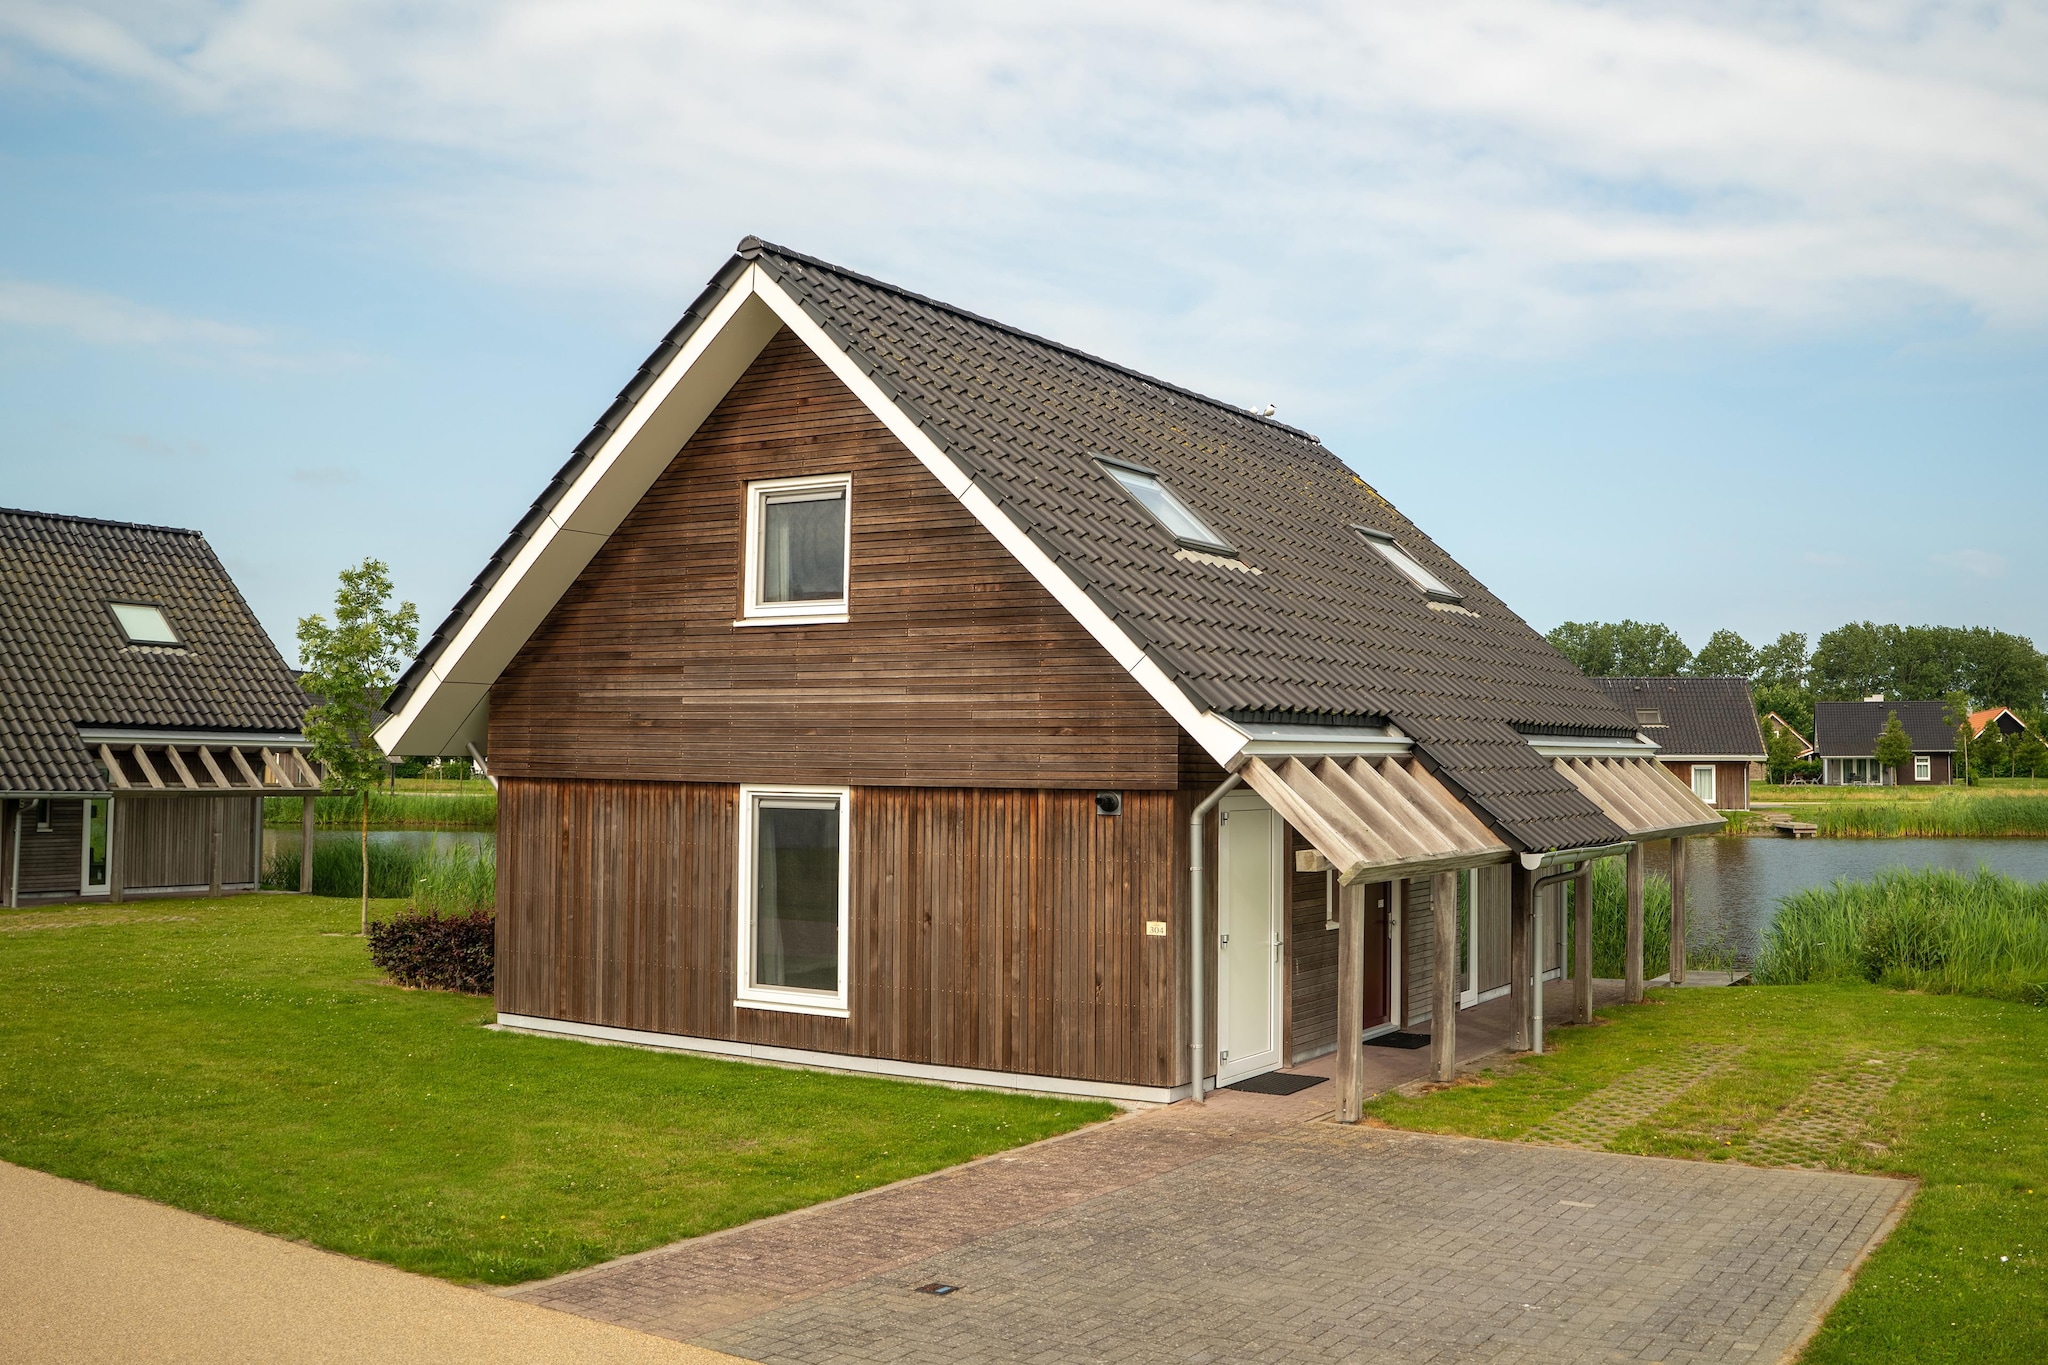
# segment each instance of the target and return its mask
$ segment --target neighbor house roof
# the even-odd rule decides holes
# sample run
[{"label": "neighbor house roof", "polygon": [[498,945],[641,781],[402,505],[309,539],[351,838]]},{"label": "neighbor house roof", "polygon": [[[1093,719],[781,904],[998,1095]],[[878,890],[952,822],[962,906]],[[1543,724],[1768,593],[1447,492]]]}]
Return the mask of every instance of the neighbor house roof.
[{"label": "neighbor house roof", "polygon": [[[80,727],[283,736],[299,730],[305,700],[283,660],[202,535],[193,531],[0,509],[0,758],[0,792],[27,795],[104,792],[108,789]],[[156,607],[176,638],[176,645],[133,644],[109,604]]]},{"label": "neighbor house roof", "polygon": [[1798,740],[1802,747],[1799,757],[1802,761],[1815,752],[1812,742],[1776,712],[1769,712],[1767,718],[1774,726],[1791,734]]},{"label": "neighbor house roof", "polygon": [[1591,680],[1631,716],[1644,735],[1660,746],[1660,760],[1709,759],[1764,761],[1766,754],[1749,683],[1742,677],[1602,677]]},{"label": "neighbor house roof", "polygon": [[[1399,726],[1426,762],[1465,793],[1484,818],[1529,850],[1604,844],[1623,837],[1617,825],[1527,742],[1530,734],[1631,739],[1637,727],[1605,694],[1311,434],[1001,324],[750,237],[634,378],[421,652],[392,699],[391,738],[420,751],[475,731],[489,683],[546,608],[515,603],[507,569],[557,559],[548,581],[566,587],[622,511],[653,480],[724,390],[689,391],[691,374],[730,371],[729,384],[780,326],[794,329],[1214,754],[1222,720]],[[1177,540],[1117,487],[1103,460],[1152,469],[1230,548],[1192,547]],[[1393,539],[1450,590],[1426,593],[1375,548],[1360,527]],[[618,468],[624,493],[593,513],[594,472]],[[673,421],[639,447],[649,423],[678,404],[698,416]],[[422,692],[439,688],[452,696],[430,725]],[[744,332],[752,348],[722,358],[719,338]]]},{"label": "neighbor house roof", "polygon": [[1981,736],[1986,726],[1996,721],[2002,735],[2016,734],[2027,729],[2024,721],[2008,707],[2000,706],[1973,712],[1969,718],[1972,738]]},{"label": "neighbor house roof", "polygon": [[1819,702],[1815,705],[1815,749],[1822,758],[1873,756],[1876,742],[1886,725],[1889,714],[1895,711],[1918,753],[1954,752],[1956,731],[1948,719],[1946,704],[1938,700],[1920,701],[1875,701]]}]

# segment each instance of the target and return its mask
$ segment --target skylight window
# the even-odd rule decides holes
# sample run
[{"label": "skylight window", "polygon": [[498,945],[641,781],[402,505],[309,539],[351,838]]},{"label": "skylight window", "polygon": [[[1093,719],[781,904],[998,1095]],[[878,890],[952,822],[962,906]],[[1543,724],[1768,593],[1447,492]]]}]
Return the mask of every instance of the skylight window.
[{"label": "skylight window", "polygon": [[181,643],[161,610],[155,606],[117,602],[108,604],[129,645],[162,645],[175,646]]},{"label": "skylight window", "polygon": [[1097,457],[1102,466],[1132,498],[1138,502],[1158,523],[1183,544],[1199,549],[1235,556],[1236,550],[1186,506],[1161,480],[1155,472],[1136,466],[1122,464]]},{"label": "skylight window", "polygon": [[1387,533],[1369,527],[1355,526],[1354,530],[1386,561],[1401,572],[1430,597],[1452,603],[1461,602],[1464,596],[1416,560]]}]

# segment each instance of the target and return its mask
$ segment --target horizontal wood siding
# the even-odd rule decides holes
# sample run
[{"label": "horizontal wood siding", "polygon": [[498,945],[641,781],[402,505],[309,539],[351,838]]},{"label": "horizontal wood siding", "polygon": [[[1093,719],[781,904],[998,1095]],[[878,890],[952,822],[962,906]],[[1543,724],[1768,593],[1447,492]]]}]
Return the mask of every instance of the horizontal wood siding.
[{"label": "horizontal wood siding", "polygon": [[849,1014],[845,1020],[736,1007],[737,785],[503,778],[500,784],[498,1006],[502,1011],[637,1029],[945,1065],[1148,1085],[1176,1084],[1186,1064],[1178,1054],[1178,938],[1147,936],[1146,919],[1181,923],[1174,875],[1185,841],[1174,836],[1188,809],[1175,792],[1128,792],[1122,816],[1097,815],[1092,790],[856,787],[852,811]]},{"label": "horizontal wood siding", "polygon": [[39,831],[36,822],[37,802],[24,802],[19,849],[19,891],[23,895],[58,892],[79,893],[82,871],[83,801],[53,799],[48,803],[49,830]]},{"label": "horizontal wood siding", "polygon": [[[795,781],[863,786],[1174,789],[1179,727],[801,343],[785,331],[774,339],[609,539],[491,689],[490,764],[498,776],[710,782]],[[836,474],[852,476],[849,622],[739,628],[746,484],[757,479]]]}]

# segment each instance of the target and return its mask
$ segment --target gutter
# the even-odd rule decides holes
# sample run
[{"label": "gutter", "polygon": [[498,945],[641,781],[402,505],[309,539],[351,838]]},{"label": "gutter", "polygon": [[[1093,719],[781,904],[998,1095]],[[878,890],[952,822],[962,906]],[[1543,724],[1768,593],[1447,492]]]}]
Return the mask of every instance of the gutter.
[{"label": "gutter", "polygon": [[1203,950],[1205,846],[1204,829],[1206,818],[1226,794],[1241,783],[1241,776],[1233,773],[1196,806],[1190,817],[1190,867],[1191,889],[1190,905],[1191,1009],[1190,1046],[1192,1059],[1191,1078],[1191,1095],[1196,1103],[1203,1103],[1203,1076],[1205,1059]]}]

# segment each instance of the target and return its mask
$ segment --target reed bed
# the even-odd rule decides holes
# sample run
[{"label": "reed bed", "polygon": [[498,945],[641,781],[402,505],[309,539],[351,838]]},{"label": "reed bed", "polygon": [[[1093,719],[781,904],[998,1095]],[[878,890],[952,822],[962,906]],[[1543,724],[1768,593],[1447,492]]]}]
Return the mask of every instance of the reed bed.
[{"label": "reed bed", "polygon": [[[369,846],[370,897],[381,899],[408,899],[417,909],[439,915],[459,915],[492,908],[495,900],[495,859],[492,853],[461,844],[441,849],[373,842]],[[353,897],[361,894],[361,851],[357,844],[338,841],[316,841],[314,848],[313,892],[322,896]],[[297,890],[302,856],[296,845],[276,848],[264,863],[263,886],[268,889]]]},{"label": "reed bed", "polygon": [[1841,880],[1784,897],[1766,937],[1757,979],[1770,984],[1864,980],[1895,988],[1973,995],[2048,1006],[2048,882],[2027,883],[1982,869],[1973,877],[1937,869],[1895,869],[1867,881]]},{"label": "reed bed", "polygon": [[[369,824],[372,829],[422,828],[495,830],[497,817],[497,793],[487,789],[480,792],[440,793],[375,792],[370,795]],[[316,799],[315,827],[357,829],[361,820],[361,799],[353,795],[321,795]],[[264,824],[274,827],[299,827],[302,817],[301,798],[266,798]]]},{"label": "reed bed", "polygon": [[1821,837],[1856,838],[1937,837],[2048,837],[2048,796],[2019,795],[1972,796],[1959,794],[1945,794],[1930,801],[1834,801],[1824,806],[1812,817]]},{"label": "reed bed", "polygon": [[[1594,863],[1593,892],[1593,963],[1595,977],[1620,978],[1626,975],[1626,888],[1624,864],[1618,859],[1608,858]],[[1646,978],[1654,978],[1668,971],[1670,947],[1671,887],[1666,875],[1646,872],[1644,891],[1644,961]],[[1688,967],[1703,970],[1733,970],[1737,964],[1735,953],[1724,944],[1704,935],[1695,927],[1689,930],[1686,955]]]}]

